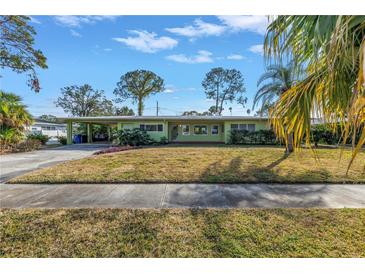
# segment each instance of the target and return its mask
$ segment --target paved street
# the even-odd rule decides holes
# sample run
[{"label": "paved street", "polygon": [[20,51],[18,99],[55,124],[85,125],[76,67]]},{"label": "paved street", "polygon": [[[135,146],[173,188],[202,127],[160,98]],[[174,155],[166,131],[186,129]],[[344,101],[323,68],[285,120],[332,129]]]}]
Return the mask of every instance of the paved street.
[{"label": "paved street", "polygon": [[311,207],[328,208],[341,208],[346,207],[365,208],[365,185],[324,185],[320,184],[298,185],[256,184],[239,184],[225,185],[217,184],[211,185],[203,184],[97,184],[29,185],[22,185],[0,184],[0,205],[4,208],[125,208],[172,208],[187,207],[240,208],[265,208],[288,207],[307,208]]},{"label": "paved street", "polygon": [[61,162],[83,158],[92,155],[94,152],[110,146],[106,144],[81,144],[79,145],[70,145],[53,148],[22,153],[15,153],[3,155],[0,156],[0,183],[15,177],[36,169],[53,165]]}]

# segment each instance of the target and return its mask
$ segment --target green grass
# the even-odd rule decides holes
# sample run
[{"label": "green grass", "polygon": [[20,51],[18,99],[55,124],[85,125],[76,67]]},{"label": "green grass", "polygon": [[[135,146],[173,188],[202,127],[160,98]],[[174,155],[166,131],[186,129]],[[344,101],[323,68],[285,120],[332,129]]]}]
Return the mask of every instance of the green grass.
[{"label": "green grass", "polygon": [[194,182],[238,182],[242,183],[253,182],[317,182],[340,183],[365,183],[364,163],[365,159],[365,151],[361,152],[356,159],[347,177],[346,171],[351,155],[350,149],[345,149],[340,161],[341,150],[328,148],[316,150],[317,161],[312,150],[304,149],[298,153],[286,156],[282,147],[238,147],[227,146],[211,147],[207,146],[197,147],[157,147],[100,155],[60,164],[56,166],[39,170],[14,179],[11,183],[33,183],[96,182],[100,183],[117,182],[175,182],[179,183]]},{"label": "green grass", "polygon": [[0,257],[7,257],[365,257],[365,209],[289,209],[197,210],[177,209],[163,210],[101,209],[37,210],[33,209],[11,210],[1,209],[0,214]]}]

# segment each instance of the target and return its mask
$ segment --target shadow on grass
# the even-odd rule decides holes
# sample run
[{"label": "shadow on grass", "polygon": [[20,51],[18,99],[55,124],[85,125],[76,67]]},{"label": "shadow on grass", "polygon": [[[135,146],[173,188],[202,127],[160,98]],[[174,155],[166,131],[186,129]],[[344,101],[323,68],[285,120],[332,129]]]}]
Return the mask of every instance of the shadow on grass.
[{"label": "shadow on grass", "polygon": [[256,165],[245,166],[244,160],[244,156],[240,156],[233,158],[226,166],[221,161],[217,161],[208,166],[201,175],[199,179],[200,182],[215,183],[294,183],[321,183],[328,180],[332,175],[327,170],[323,169],[296,171],[296,174],[289,174],[285,176],[280,175],[273,169],[288,158],[289,154],[283,154],[283,155],[266,166],[260,167],[260,164]]}]

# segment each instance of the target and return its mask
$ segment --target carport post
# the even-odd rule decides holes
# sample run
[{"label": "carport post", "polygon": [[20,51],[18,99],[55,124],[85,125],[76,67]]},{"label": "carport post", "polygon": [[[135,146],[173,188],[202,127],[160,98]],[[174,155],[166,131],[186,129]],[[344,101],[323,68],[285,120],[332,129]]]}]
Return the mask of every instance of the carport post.
[{"label": "carport post", "polygon": [[111,140],[111,127],[109,124],[107,128],[108,139],[109,143]]},{"label": "carport post", "polygon": [[67,121],[67,144],[72,144],[73,142],[72,138],[73,136],[72,121]]},{"label": "carport post", "polygon": [[87,141],[88,143],[92,143],[92,125],[88,123],[87,124]]}]

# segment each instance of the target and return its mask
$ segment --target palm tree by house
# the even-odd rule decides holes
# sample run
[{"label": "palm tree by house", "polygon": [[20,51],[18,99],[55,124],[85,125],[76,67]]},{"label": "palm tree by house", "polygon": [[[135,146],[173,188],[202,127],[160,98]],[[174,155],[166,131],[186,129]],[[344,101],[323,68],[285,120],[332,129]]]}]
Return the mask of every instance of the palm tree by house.
[{"label": "palm tree by house", "polygon": [[0,90],[0,141],[1,149],[5,149],[18,143],[23,139],[24,135],[25,126],[32,123],[32,118],[30,114],[26,109],[26,106],[22,104],[20,97],[12,93],[6,93]]},{"label": "palm tree by house", "polygon": [[277,101],[270,115],[276,134],[288,143],[288,133],[294,133],[293,146],[298,149],[304,139],[309,146],[310,140],[311,116],[314,111],[335,127],[338,121],[342,126],[342,131],[345,141],[360,130],[360,137],[356,145],[354,137],[352,161],[365,143],[365,88],[364,84],[365,78],[365,16],[276,16],[269,24],[265,38],[264,48],[266,60],[280,63],[285,58],[290,58],[294,70],[298,71],[304,68],[306,73],[305,77],[288,89]]},{"label": "palm tree by house", "polygon": [[261,100],[261,104],[260,111],[263,112],[268,108],[271,108],[274,104],[275,100],[279,98],[284,92],[291,88],[294,83],[294,79],[293,74],[292,67],[288,66],[276,65],[274,64],[267,67],[265,72],[261,76],[257,82],[258,91],[256,93],[253,103],[253,110]]},{"label": "palm tree by house", "polygon": [[[258,90],[254,98],[253,105],[253,110],[261,100],[261,106],[258,112],[262,114],[269,113],[270,109],[274,106],[274,102],[295,84],[293,68],[290,65],[286,66],[273,64],[267,67],[265,72],[262,74],[257,83]],[[287,152],[290,153],[293,151],[292,137],[289,136],[287,144]]]}]

